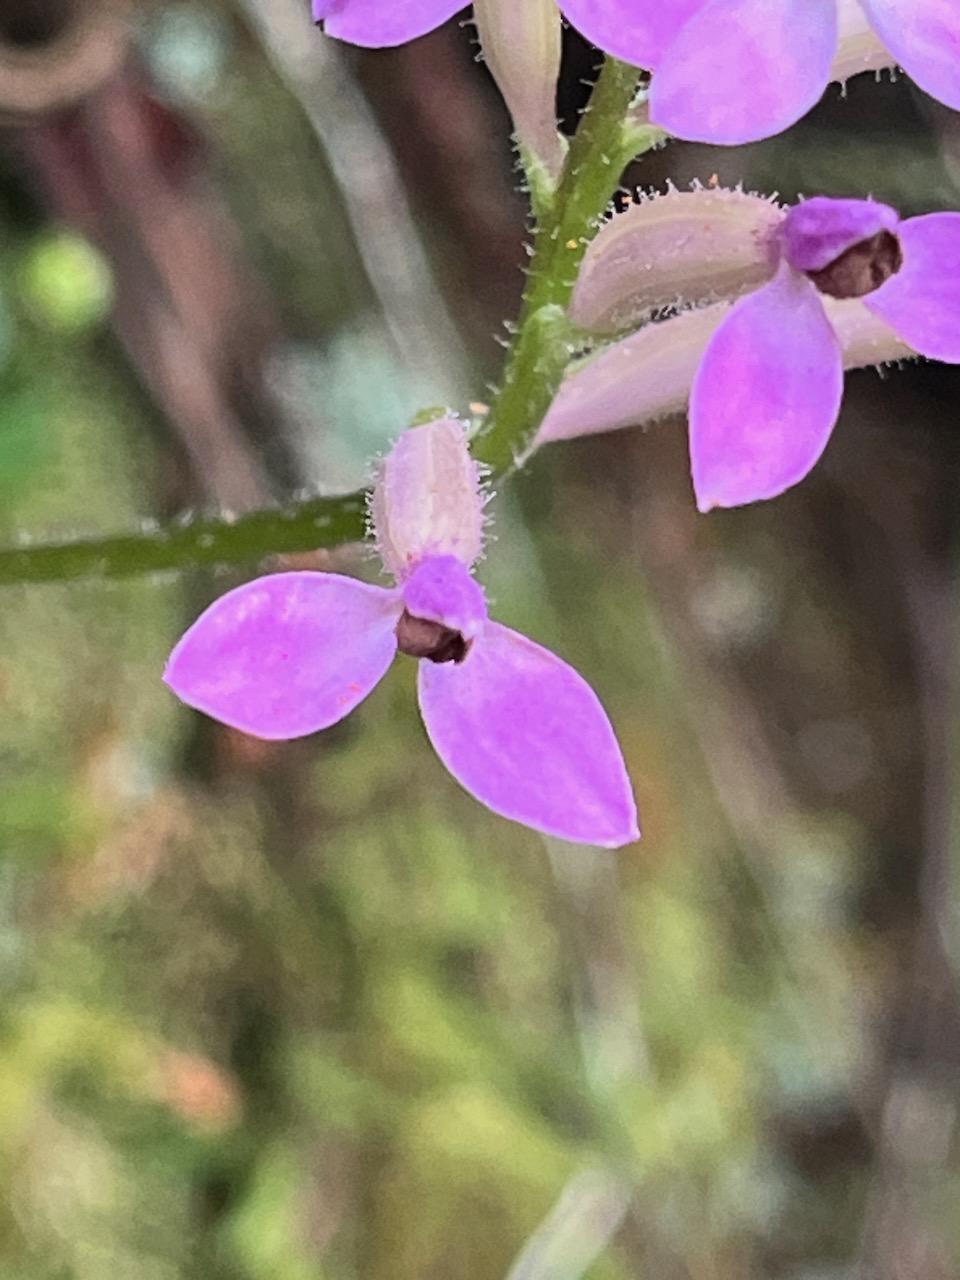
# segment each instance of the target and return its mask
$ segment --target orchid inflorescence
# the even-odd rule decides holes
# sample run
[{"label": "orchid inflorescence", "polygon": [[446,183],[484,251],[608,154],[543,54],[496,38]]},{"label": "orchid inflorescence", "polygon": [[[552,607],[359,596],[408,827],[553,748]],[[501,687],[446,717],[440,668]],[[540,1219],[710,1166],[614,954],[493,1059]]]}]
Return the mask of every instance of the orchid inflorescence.
[{"label": "orchid inflorescence", "polygon": [[[499,398],[472,441],[455,416],[436,417],[403,433],[380,467],[372,498],[372,531],[394,586],[382,587],[327,572],[270,574],[229,592],[206,611],[174,649],[165,678],[181,699],[236,728],[266,739],[294,738],[335,724],[368,696],[399,652],[419,659],[418,704],[429,738],[448,771],[487,808],[549,835],[613,848],[638,838],[634,800],[621,752],[605,712],[586,682],[554,654],[488,617],[484,593],[471,573],[482,547],[483,500],[476,457],[524,459],[540,444],[659,417],[688,404],[692,488],[701,511],[773,498],[804,478],[822,455],[839,416],[845,368],[915,356],[960,363],[960,213],[938,212],[907,218],[874,199],[813,197],[790,207],[715,184],[649,197],[607,219],[604,214],[627,159],[671,136],[732,146],[775,134],[800,119],[832,81],[898,64],[925,90],[950,108],[960,109],[960,3],[952,0],[532,0],[474,0],[474,14],[484,54],[513,118],[520,153],[541,220],[529,288]],[[423,36],[459,12],[461,0],[313,0],[313,16],[328,36],[361,45],[386,47]],[[599,47],[615,84],[569,147],[558,135],[554,106],[562,18]]]}]

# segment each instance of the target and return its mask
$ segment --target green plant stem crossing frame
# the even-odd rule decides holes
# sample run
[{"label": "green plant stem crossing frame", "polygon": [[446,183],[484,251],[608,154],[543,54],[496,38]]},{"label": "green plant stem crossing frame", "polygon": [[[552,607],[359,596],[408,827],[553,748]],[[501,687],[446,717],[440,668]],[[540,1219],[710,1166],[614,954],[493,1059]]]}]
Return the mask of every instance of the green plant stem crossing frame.
[{"label": "green plant stem crossing frame", "polygon": [[[503,383],[473,444],[474,454],[498,480],[515,468],[526,452],[559,386],[574,349],[565,310],[585,248],[597,230],[630,160],[664,141],[662,130],[629,119],[638,84],[637,69],[607,58],[569,151],[555,190],[535,192],[538,217],[522,311],[508,353]],[[319,497],[278,509],[261,510],[237,518],[205,517],[126,535],[0,548],[0,585],[66,581],[87,577],[111,578],[261,560],[272,555],[334,548],[364,539],[368,496],[361,490],[344,495]]]}]

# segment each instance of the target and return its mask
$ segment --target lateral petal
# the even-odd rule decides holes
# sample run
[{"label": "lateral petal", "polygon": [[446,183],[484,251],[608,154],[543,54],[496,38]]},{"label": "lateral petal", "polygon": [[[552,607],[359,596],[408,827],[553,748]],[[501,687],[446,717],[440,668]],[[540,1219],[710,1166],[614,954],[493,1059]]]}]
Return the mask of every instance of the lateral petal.
[{"label": "lateral petal", "polygon": [[900,224],[898,232],[903,258],[899,272],[886,281],[878,290],[863,299],[864,305],[889,324],[904,341],[925,356],[950,363],[960,363],[960,213],[949,212],[930,214],[908,219]]},{"label": "lateral petal", "polygon": [[711,0],[696,13],[668,47],[655,71],[650,90],[650,120],[686,140],[734,146],[772,136],[796,122],[819,100],[827,84],[838,45],[837,0]]},{"label": "lateral petal", "polygon": [[429,738],[444,764],[462,786],[492,811],[547,834],[578,843],[615,848],[639,838],[633,794],[616,737],[596,694],[577,672],[552,653],[511,629],[490,621],[461,665],[421,662],[419,672],[419,704]]},{"label": "lateral petal", "polygon": [[955,0],[862,0],[872,26],[901,66],[924,91],[953,109],[960,109],[960,9]]},{"label": "lateral petal", "polygon": [[774,281],[736,303],[710,340],[692,386],[689,412],[691,468],[699,510],[736,506],[779,495],[806,476],[824,451],[839,413],[843,387],[842,350],[813,284],[785,267]]},{"label": "lateral petal", "polygon": [[402,607],[396,593],[340,575],[312,572],[292,572],[266,576],[237,588],[211,604],[174,647],[163,678],[182,701],[231,726],[262,739],[278,740],[295,738],[326,728],[344,717],[377,685],[396,653],[395,627]]}]

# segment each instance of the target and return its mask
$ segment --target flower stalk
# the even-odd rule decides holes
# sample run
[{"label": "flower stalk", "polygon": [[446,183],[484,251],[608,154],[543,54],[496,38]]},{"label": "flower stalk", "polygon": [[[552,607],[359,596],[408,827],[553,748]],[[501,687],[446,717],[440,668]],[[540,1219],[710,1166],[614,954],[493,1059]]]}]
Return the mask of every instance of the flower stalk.
[{"label": "flower stalk", "polygon": [[563,333],[559,316],[568,304],[584,252],[595,234],[631,159],[661,142],[663,132],[651,127],[624,126],[637,91],[638,71],[610,57],[605,62],[587,108],[568,151],[552,203],[536,228],[525,296],[518,327],[508,355],[503,383],[474,447],[475,455],[496,473],[508,472],[526,452],[561,382],[573,349],[569,333]]},{"label": "flower stalk", "polygon": [[366,497],[362,490],[350,494],[317,498],[283,508],[257,511],[235,519],[224,515],[175,522],[125,535],[0,548],[0,585],[70,581],[86,577],[115,578],[199,567],[258,561],[270,555],[329,549],[363,539],[366,522]]}]

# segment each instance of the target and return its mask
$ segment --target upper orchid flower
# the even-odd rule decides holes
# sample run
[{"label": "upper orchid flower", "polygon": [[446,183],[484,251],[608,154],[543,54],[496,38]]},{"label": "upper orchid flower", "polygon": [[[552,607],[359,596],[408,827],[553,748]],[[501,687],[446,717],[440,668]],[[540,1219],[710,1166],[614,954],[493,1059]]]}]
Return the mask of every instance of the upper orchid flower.
[{"label": "upper orchid flower", "polygon": [[482,547],[483,501],[461,423],[442,418],[404,433],[384,462],[374,493],[373,520],[382,560],[397,582],[393,588],[376,587],[338,574],[302,571],[273,574],[239,587],[216,601],[191,627],[173,650],[164,678],[180,699],[233,727],[265,739],[291,739],[325,728],[342,719],[380,683],[398,650],[419,659],[418,693],[421,715],[434,749],[458,782],[491,810],[535,829],[574,842],[616,847],[638,838],[634,799],[614,732],[594,692],[572,668],[533,641],[489,619],[483,591],[469,572]]},{"label": "upper orchid flower", "polygon": [[775,247],[780,259],[773,280],[736,303],[711,338],[692,384],[689,413],[692,473],[699,509],[738,505],[777,495],[805,477],[821,456],[838,417],[843,389],[843,352],[819,295],[859,300],[914,350],[933,359],[960,364],[960,213],[935,213],[901,221],[895,210],[878,202],[817,197],[790,209],[782,219]]},{"label": "upper orchid flower", "polygon": [[[677,136],[689,140],[734,145],[772,136],[796,122],[818,101],[829,81],[840,42],[841,24],[858,20],[858,9],[850,0],[563,0],[564,14],[587,38],[608,53],[654,72],[650,93],[650,119]],[[860,0],[860,9],[892,56],[925,91],[954,109],[960,109],[960,5],[954,0]]]},{"label": "upper orchid flower", "polygon": [[[856,45],[859,28],[867,23],[889,52],[889,62],[899,62],[921,88],[950,107],[960,110],[960,4],[955,0],[560,0],[559,10],[587,38],[606,53],[654,72],[649,98],[651,121],[683,139],[722,144],[739,144],[774,135],[797,121],[818,101],[831,77],[842,35]],[[313,15],[331,35],[362,46],[398,45],[434,29],[465,6],[456,0],[313,0]],[[869,58],[856,70],[886,64]]]}]

